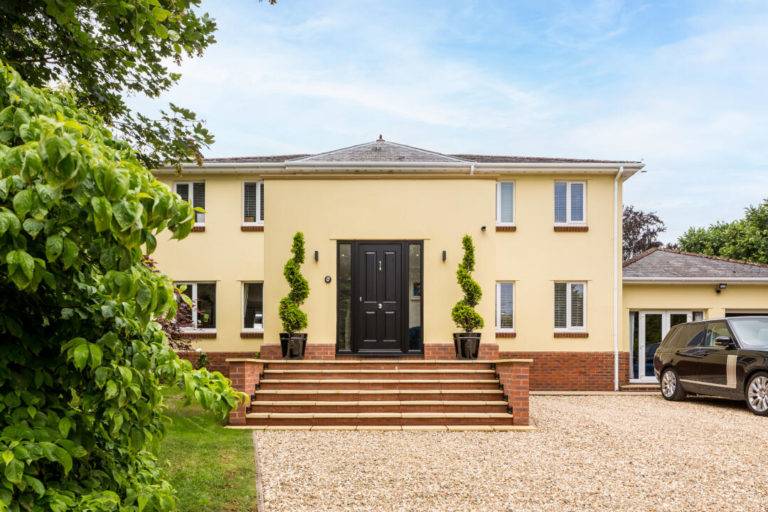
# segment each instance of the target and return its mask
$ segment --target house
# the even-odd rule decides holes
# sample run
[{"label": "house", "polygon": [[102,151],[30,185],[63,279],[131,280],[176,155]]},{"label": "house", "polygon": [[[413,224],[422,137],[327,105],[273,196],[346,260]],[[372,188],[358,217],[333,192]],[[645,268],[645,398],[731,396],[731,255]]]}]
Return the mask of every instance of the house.
[{"label": "house", "polygon": [[[186,287],[197,306],[188,332],[216,368],[223,369],[223,359],[259,355],[264,359],[280,358],[278,302],[288,291],[282,272],[295,231],[305,233],[307,258],[302,270],[312,289],[303,308],[309,316],[307,358],[329,360],[368,356],[436,360],[454,359],[452,307],[461,294],[455,276],[464,233],[473,236],[478,265],[474,275],[484,291],[478,310],[484,319],[480,359],[534,359],[529,378],[532,389],[609,390],[650,376],[643,361],[669,325],[692,318],[767,309],[768,268],[660,250],[641,255],[621,268],[622,189],[625,182],[644,167],[640,162],[437,153],[380,139],[375,141],[319,154],[207,159],[202,166],[187,165],[179,176],[173,169],[159,169],[155,174],[184,198],[203,209],[190,236],[182,241],[159,240],[156,256],[160,268]],[[387,303],[386,316],[365,307]]]}]

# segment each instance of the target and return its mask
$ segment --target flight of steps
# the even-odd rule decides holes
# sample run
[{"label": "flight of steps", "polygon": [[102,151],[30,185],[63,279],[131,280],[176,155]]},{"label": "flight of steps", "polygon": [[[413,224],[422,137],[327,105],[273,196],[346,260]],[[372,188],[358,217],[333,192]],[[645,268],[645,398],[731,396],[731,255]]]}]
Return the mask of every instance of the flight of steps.
[{"label": "flight of steps", "polygon": [[336,427],[483,426],[512,426],[512,417],[492,361],[433,360],[409,360],[337,360],[329,361],[307,360],[276,360],[267,362],[246,416],[246,424],[254,426],[297,427]]}]

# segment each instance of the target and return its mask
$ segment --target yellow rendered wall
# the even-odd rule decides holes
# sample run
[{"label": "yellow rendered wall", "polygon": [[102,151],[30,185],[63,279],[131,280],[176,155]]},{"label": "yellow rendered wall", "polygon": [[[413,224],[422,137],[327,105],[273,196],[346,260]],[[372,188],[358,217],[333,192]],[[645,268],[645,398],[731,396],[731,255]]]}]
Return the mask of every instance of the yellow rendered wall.
[{"label": "yellow rendered wall", "polygon": [[724,317],[727,310],[765,313],[768,309],[768,285],[758,285],[730,284],[719,294],[715,292],[715,284],[625,284],[624,289],[624,298],[622,318],[622,350],[629,350],[629,311],[634,310],[703,310],[705,318],[715,318]]},{"label": "yellow rendered wall", "polygon": [[[486,320],[482,340],[498,342],[502,351],[612,351],[613,221],[613,176],[571,176],[566,179],[587,181],[587,233],[553,232],[554,180],[566,177],[542,174],[507,176],[516,182],[516,232],[495,232],[497,178],[488,176],[436,177],[265,177],[265,233],[240,232],[242,182],[255,177],[239,175],[197,175],[184,180],[206,180],[206,232],[194,233],[181,242],[160,240],[156,255],[160,268],[176,280],[217,281],[217,339],[199,341],[197,345],[208,351],[258,351],[263,340],[241,338],[241,281],[264,280],[265,322],[264,343],[277,343],[280,326],[276,305],[288,289],[281,272],[295,231],[305,232],[307,257],[303,270],[312,290],[304,308],[309,317],[309,343],[336,343],[336,240],[424,240],[424,343],[449,343],[456,328],[450,318],[451,307],[461,294],[454,275],[461,256],[461,236],[467,232],[474,237],[477,255],[476,278],[485,292],[478,310]],[[559,280],[587,281],[587,339],[553,338],[554,281]],[[516,338],[495,338],[495,281],[515,280],[515,310]],[[316,249],[320,255],[317,263],[311,258]],[[331,285],[323,283],[326,274],[332,277]],[[447,250],[447,262],[441,260],[442,250]]]}]

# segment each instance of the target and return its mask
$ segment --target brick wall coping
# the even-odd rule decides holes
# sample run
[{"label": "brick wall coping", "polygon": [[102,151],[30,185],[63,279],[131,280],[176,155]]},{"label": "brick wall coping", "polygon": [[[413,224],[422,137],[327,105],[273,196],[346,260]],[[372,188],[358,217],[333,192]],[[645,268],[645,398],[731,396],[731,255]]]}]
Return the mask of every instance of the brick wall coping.
[{"label": "brick wall coping", "polygon": [[530,365],[534,363],[534,359],[500,359],[496,360],[487,361],[496,364],[526,364]]},{"label": "brick wall coping", "polygon": [[239,362],[243,362],[262,363],[266,363],[269,361],[264,359],[246,358],[228,358],[224,361],[228,363]]}]

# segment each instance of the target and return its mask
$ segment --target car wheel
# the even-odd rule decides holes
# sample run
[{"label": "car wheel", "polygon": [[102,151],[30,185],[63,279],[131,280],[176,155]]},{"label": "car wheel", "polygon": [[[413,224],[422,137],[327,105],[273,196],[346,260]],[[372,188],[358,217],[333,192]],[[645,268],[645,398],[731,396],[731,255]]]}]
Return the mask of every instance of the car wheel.
[{"label": "car wheel", "polygon": [[768,373],[760,372],[753,375],[748,382],[745,393],[747,405],[754,414],[764,416],[768,416]]},{"label": "car wheel", "polygon": [[680,383],[677,372],[672,368],[668,368],[663,371],[661,378],[661,391],[662,395],[666,400],[675,401],[683,400],[686,396],[686,393],[683,389]]}]

